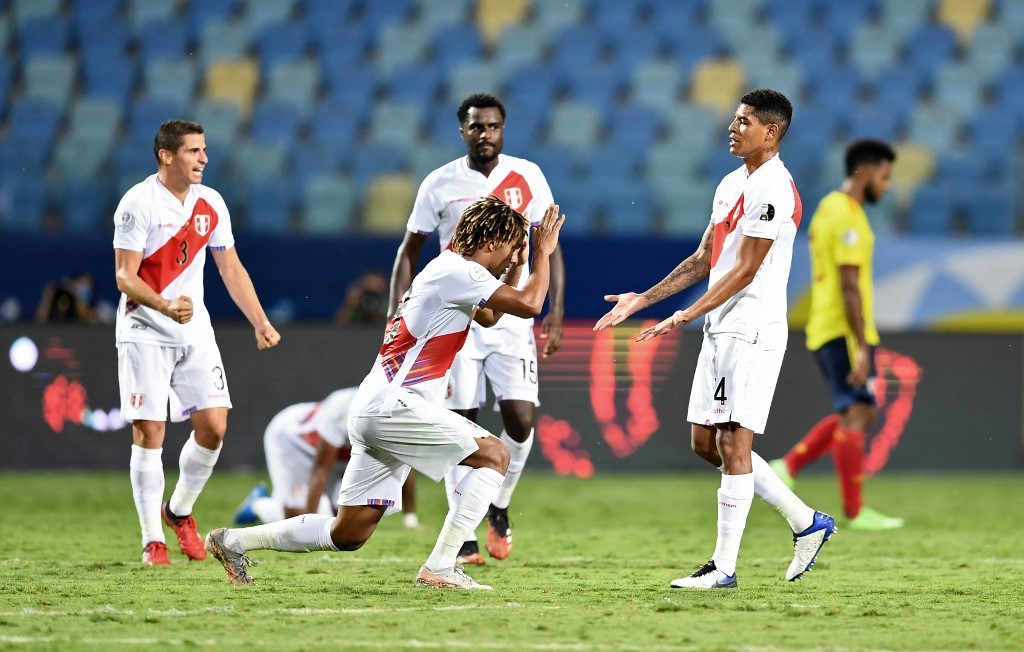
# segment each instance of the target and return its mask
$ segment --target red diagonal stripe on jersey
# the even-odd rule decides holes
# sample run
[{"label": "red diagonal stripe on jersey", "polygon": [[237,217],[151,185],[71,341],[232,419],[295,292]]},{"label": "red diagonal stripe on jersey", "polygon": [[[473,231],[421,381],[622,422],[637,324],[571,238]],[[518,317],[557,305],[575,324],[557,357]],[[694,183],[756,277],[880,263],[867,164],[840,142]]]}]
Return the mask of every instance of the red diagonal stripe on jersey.
[{"label": "red diagonal stripe on jersey", "polygon": [[517,172],[512,171],[505,177],[491,193],[495,197],[504,202],[517,211],[522,213],[529,204],[533,197],[532,192],[525,178]]},{"label": "red diagonal stripe on jersey", "polygon": [[399,315],[394,318],[399,320],[394,336],[389,334],[394,330],[394,326],[389,327],[385,341],[380,350],[381,365],[390,382],[400,369],[407,353],[416,343],[417,339],[409,333],[403,318]]},{"label": "red diagonal stripe on jersey", "polygon": [[402,386],[408,386],[443,377],[450,368],[456,355],[461,349],[467,337],[470,327],[468,323],[464,331],[437,336],[430,339],[419,352]]},{"label": "red diagonal stripe on jersey", "polygon": [[802,218],[802,201],[794,181],[791,180],[791,185],[793,190],[795,205],[793,218],[796,228],[799,228]]},{"label": "red diagonal stripe on jersey", "polygon": [[[218,215],[206,200],[198,199],[191,215],[182,228],[162,246],[143,260],[139,272],[140,278],[155,291],[160,293],[184,271],[195,259],[197,253],[207,244],[219,221]],[[205,233],[201,235],[196,227],[197,217],[204,222]],[[208,225],[203,217],[208,215]]]},{"label": "red diagonal stripe on jersey", "polygon": [[744,197],[742,194],[738,201],[725,219],[715,225],[713,233],[713,245],[711,263],[712,268],[716,265],[724,245],[724,242],[727,236],[734,231],[743,215],[744,211]]}]

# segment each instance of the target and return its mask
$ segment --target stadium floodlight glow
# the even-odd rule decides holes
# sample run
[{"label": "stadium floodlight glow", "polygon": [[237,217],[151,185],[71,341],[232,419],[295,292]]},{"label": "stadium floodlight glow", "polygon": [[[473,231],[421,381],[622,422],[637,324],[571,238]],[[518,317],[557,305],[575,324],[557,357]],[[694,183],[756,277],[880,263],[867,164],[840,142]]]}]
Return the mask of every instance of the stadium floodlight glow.
[{"label": "stadium floodlight glow", "polygon": [[16,339],[11,345],[9,352],[9,357],[12,365],[17,371],[24,372],[29,372],[34,368],[38,360],[39,354],[38,348],[31,338],[23,336]]}]

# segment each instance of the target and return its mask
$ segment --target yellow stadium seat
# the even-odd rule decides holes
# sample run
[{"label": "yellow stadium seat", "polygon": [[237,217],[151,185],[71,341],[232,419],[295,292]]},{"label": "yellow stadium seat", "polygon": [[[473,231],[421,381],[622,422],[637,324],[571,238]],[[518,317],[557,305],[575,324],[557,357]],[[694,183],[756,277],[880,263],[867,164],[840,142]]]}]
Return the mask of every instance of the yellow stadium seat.
[{"label": "yellow stadium seat", "polygon": [[694,68],[690,92],[692,102],[712,108],[721,115],[731,114],[738,104],[739,99],[745,91],[746,73],[741,63],[730,58],[718,58],[701,61]]},{"label": "yellow stadium seat", "polygon": [[895,144],[896,159],[893,168],[891,180],[894,194],[900,207],[909,206],[918,187],[932,176],[936,162],[933,152],[927,147],[913,142],[903,142]]},{"label": "yellow stadium seat", "polygon": [[404,232],[415,199],[416,185],[408,174],[389,174],[376,177],[371,183],[366,193],[364,216],[364,228],[368,233],[381,234],[400,234]]},{"label": "yellow stadium seat", "polygon": [[521,22],[525,19],[529,11],[530,4],[529,0],[480,0],[477,6],[476,15],[476,22],[487,44],[492,46],[497,43],[502,32],[509,25]]},{"label": "yellow stadium seat", "polygon": [[937,9],[937,17],[939,22],[948,25],[955,33],[960,44],[964,45],[969,43],[974,32],[979,24],[986,21],[991,11],[991,0],[941,0]]},{"label": "yellow stadium seat", "polygon": [[260,80],[259,67],[255,61],[251,59],[218,60],[211,64],[206,73],[205,86],[205,91],[207,99],[231,103],[238,106],[244,117],[249,115]]}]

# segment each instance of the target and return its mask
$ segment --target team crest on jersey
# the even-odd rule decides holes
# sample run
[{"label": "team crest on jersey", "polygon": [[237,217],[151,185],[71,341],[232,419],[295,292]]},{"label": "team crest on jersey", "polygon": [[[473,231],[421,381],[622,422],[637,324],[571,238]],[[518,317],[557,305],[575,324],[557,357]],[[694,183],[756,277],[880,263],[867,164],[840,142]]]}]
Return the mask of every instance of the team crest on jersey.
[{"label": "team crest on jersey", "polygon": [[505,203],[515,210],[519,210],[522,204],[523,196],[521,189],[517,187],[504,188],[504,199]]},{"label": "team crest on jersey", "polygon": [[135,223],[134,216],[129,212],[124,212],[118,219],[118,228],[123,232],[131,231],[134,227]]},{"label": "team crest on jersey", "polygon": [[209,232],[211,220],[211,216],[208,214],[196,214],[194,217],[194,226],[195,230],[200,236],[204,236]]},{"label": "team crest on jersey", "polygon": [[129,403],[132,407],[137,409],[142,407],[144,404],[144,394],[138,393],[134,393],[130,395]]},{"label": "team crest on jersey", "polygon": [[763,203],[761,209],[760,221],[772,221],[775,215],[775,210],[772,204],[768,203]]}]

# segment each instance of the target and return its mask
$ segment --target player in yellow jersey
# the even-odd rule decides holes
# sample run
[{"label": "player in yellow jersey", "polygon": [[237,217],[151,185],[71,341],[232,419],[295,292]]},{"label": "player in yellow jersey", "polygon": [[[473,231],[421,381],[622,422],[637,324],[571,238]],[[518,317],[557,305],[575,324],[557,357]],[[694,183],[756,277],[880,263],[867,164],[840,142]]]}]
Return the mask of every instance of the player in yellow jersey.
[{"label": "player in yellow jersey", "polygon": [[807,346],[814,354],[831,392],[834,413],[817,423],[785,457],[771,462],[772,469],[791,487],[801,469],[831,449],[840,484],[844,509],[852,529],[881,530],[901,527],[904,519],[889,517],[863,505],[862,492],[866,434],[877,415],[871,386],[874,375],[873,352],[879,340],[874,317],[872,271],[874,235],[862,205],[876,203],[888,190],[895,151],[885,142],[868,139],[854,142],[847,149],[845,157],[846,177],[840,188],[826,196],[819,204],[809,227],[812,280],[810,316],[806,328]]}]

